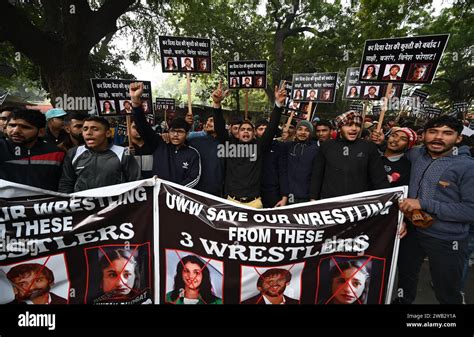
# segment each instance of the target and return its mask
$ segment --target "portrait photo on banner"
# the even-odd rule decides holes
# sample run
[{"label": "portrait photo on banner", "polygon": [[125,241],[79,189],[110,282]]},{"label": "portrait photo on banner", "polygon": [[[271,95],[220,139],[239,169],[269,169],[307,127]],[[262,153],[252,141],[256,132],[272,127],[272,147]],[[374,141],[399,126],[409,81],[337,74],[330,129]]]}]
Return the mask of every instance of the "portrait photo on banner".
[{"label": "portrait photo on banner", "polygon": [[197,255],[190,252],[179,250],[166,249],[166,275],[165,298],[165,303],[172,304],[223,304],[224,300],[223,295],[223,272],[223,262],[213,259]]}]

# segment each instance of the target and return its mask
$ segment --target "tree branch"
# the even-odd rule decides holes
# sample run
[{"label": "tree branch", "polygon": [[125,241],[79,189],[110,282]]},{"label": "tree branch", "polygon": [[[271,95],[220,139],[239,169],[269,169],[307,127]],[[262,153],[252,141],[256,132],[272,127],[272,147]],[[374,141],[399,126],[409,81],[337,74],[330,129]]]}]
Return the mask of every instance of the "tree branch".
[{"label": "tree branch", "polygon": [[116,31],[117,29],[116,22],[119,17],[126,12],[129,7],[135,3],[135,0],[106,0],[99,10],[96,12],[92,12],[89,21],[86,25],[85,43],[89,48],[89,50],[105,36]]},{"label": "tree branch", "polygon": [[[54,40],[43,32],[37,27],[33,25],[27,17],[21,10],[12,5],[7,1],[0,1],[0,11],[2,14],[2,18],[0,21],[0,39],[7,40],[18,50],[40,66],[49,63],[50,59],[50,55],[60,48],[59,42]],[[48,49],[49,53],[41,52]]]}]

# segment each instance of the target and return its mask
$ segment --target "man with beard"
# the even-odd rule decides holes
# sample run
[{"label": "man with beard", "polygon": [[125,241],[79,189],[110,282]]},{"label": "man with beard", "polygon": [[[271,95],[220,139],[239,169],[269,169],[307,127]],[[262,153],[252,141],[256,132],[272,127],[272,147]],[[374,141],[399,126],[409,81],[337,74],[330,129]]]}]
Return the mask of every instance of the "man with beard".
[{"label": "man with beard", "polygon": [[84,140],[82,136],[82,129],[84,121],[88,116],[88,115],[80,113],[70,113],[64,117],[64,128],[67,134],[67,136],[63,142],[58,145],[59,148],[65,152],[74,147],[84,144]]},{"label": "man with beard", "polygon": [[7,138],[0,138],[0,179],[6,180],[18,183],[50,190],[56,191],[61,173],[61,167],[65,154],[53,144],[49,144],[41,139],[39,135],[44,129],[46,122],[45,117],[40,111],[34,110],[19,109],[12,112],[8,118],[7,122],[6,131]]},{"label": "man with beard", "polygon": [[47,266],[36,263],[28,263],[15,266],[8,271],[7,276],[8,280],[12,283],[15,296],[15,300],[8,304],[67,304],[67,300],[51,292],[51,288],[54,284],[54,274]]},{"label": "man with beard", "polygon": [[390,187],[384,171],[382,160],[375,144],[358,138],[361,129],[362,121],[362,117],[358,112],[351,110],[336,117],[336,121],[339,132],[338,139],[325,141],[321,146],[315,159],[311,181],[311,199],[315,200],[334,197],[377,189],[387,188]]},{"label": "man with beard", "polygon": [[462,279],[464,267],[468,258],[468,242],[469,228],[474,218],[474,159],[470,156],[468,146],[455,147],[462,139],[463,124],[454,117],[442,116],[428,121],[424,127],[423,146],[413,148],[406,156],[411,162],[411,171],[408,198],[399,203],[400,210],[409,216],[416,210],[426,212],[434,218],[433,225],[423,228],[408,224],[408,235],[400,243],[398,267],[399,273],[398,286],[400,297],[396,302],[405,303],[412,303],[415,299],[417,291],[418,275],[425,256],[429,259],[431,277],[436,297],[441,304],[462,304]]},{"label": "man with beard", "polygon": [[290,204],[306,202],[310,200],[310,191],[311,177],[313,169],[314,161],[319,149],[318,143],[312,140],[313,126],[308,120],[300,120],[296,126],[296,133],[295,140],[289,143],[288,156],[288,169],[289,191],[289,196],[288,200]]},{"label": "man with beard", "polygon": [[47,111],[45,115],[46,117],[46,123],[45,134],[43,138],[46,142],[56,145],[64,141],[67,136],[66,132],[64,129],[64,119],[67,114],[63,109],[54,108]]},{"label": "man with beard", "polygon": [[283,294],[290,283],[292,275],[288,270],[280,268],[273,268],[267,270],[259,276],[257,283],[257,288],[260,292],[260,294],[243,301],[242,304],[260,304],[264,305],[267,304],[271,305],[292,304],[298,304],[299,301]]}]

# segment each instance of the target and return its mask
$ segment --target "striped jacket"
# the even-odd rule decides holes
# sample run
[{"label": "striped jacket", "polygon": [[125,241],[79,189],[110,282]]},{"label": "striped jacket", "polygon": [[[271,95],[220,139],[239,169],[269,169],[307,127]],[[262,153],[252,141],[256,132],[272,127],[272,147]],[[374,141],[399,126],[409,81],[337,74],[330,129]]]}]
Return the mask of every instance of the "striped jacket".
[{"label": "striped jacket", "polygon": [[54,145],[48,143],[41,139],[38,139],[34,146],[29,149],[16,144],[5,138],[0,138],[0,179],[54,191],[57,191],[59,181],[61,174],[61,166],[63,162],[65,154],[58,148]]},{"label": "striped jacket", "polygon": [[139,180],[141,175],[140,168],[135,158],[127,153],[126,148],[114,145],[110,146],[107,150],[100,152],[92,151],[84,145],[82,145],[69,150],[65,159],[61,179],[59,185],[59,192],[70,193],[106,186]]}]

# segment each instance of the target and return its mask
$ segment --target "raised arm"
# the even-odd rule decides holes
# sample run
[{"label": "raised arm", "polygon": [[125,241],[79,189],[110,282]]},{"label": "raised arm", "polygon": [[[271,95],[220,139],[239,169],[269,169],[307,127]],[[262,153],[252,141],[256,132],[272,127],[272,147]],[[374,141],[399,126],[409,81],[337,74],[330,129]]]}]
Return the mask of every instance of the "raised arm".
[{"label": "raised arm", "polygon": [[214,125],[217,136],[220,143],[224,143],[230,139],[229,135],[225,128],[225,123],[222,112],[221,103],[224,98],[229,95],[229,90],[222,91],[222,81],[219,81],[218,87],[212,94],[213,105],[214,113]]},{"label": "raised arm", "polygon": [[161,136],[156,134],[149,123],[146,120],[144,112],[142,106],[142,102],[141,97],[143,93],[143,83],[141,82],[130,83],[130,93],[132,104],[132,108],[133,114],[138,131],[140,135],[143,139],[145,143],[149,145],[153,152],[159,145],[164,144]]},{"label": "raised arm", "polygon": [[260,143],[263,150],[267,149],[270,147],[274,137],[277,131],[280,120],[281,115],[286,97],[286,91],[285,87],[286,81],[283,82],[281,87],[275,86],[275,105],[270,118],[269,124],[262,136]]}]

